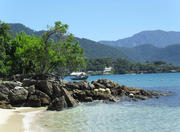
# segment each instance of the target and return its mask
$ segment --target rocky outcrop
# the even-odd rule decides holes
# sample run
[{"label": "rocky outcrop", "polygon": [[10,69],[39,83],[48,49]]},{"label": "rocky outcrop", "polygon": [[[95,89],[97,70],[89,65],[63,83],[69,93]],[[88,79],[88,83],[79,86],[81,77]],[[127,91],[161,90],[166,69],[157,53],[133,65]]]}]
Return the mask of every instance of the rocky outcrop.
[{"label": "rocky outcrop", "polygon": [[36,80],[32,79],[24,79],[22,82],[22,86],[24,87],[28,87],[36,84],[38,82]]},{"label": "rocky outcrop", "polygon": [[50,97],[54,96],[53,95],[53,87],[52,83],[46,80],[41,80],[40,82],[39,80],[35,87],[37,87],[35,88],[45,93]]},{"label": "rocky outcrop", "polygon": [[34,107],[41,107],[41,101],[38,97],[37,95],[30,95],[28,98],[27,102],[27,106]]},{"label": "rocky outcrop", "polygon": [[0,85],[0,100],[9,101],[9,100],[8,96],[10,91],[9,90],[7,87],[1,84]]},{"label": "rocky outcrop", "polygon": [[10,90],[8,98],[9,98],[10,102],[14,105],[20,106],[18,105],[23,106],[24,105],[28,96],[28,91],[22,87],[16,88],[15,86],[15,88]]},{"label": "rocky outcrop", "polygon": [[0,108],[5,109],[13,109],[12,105],[5,101],[0,101]]},{"label": "rocky outcrop", "polygon": [[55,110],[59,111],[65,109],[63,108],[67,108],[67,104],[64,96],[57,98],[54,99],[50,105],[49,105],[47,110]]},{"label": "rocky outcrop", "polygon": [[[36,76],[32,78],[25,79],[19,78],[15,80],[21,80],[21,82],[17,81],[9,81],[0,83],[0,108],[13,108],[10,106],[28,106],[35,107],[48,106],[48,110],[62,110],[66,108],[77,106],[79,102],[91,102],[95,100],[102,100],[106,102],[109,101],[113,102],[117,102],[125,100],[131,100],[135,101],[140,100],[144,100],[155,97],[155,98],[159,98],[159,96],[166,96],[172,94],[170,93],[158,92],[129,87],[116,83],[110,80],[104,79],[100,79],[96,81],[90,82],[85,81],[75,82],[67,82],[52,80],[54,79],[47,80],[47,78],[43,76]],[[42,80],[45,78],[46,80]]]},{"label": "rocky outcrop", "polygon": [[65,88],[62,88],[62,92],[64,96],[67,103],[68,108],[69,107],[72,107],[77,105],[77,102]]}]

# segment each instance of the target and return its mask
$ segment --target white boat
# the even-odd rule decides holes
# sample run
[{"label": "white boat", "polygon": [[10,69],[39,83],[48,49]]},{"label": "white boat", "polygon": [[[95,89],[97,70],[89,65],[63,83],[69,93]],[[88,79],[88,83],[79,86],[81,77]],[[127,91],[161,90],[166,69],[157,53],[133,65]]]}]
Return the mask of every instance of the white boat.
[{"label": "white boat", "polygon": [[88,77],[88,75],[84,72],[72,72],[70,75],[72,80],[86,80]]}]

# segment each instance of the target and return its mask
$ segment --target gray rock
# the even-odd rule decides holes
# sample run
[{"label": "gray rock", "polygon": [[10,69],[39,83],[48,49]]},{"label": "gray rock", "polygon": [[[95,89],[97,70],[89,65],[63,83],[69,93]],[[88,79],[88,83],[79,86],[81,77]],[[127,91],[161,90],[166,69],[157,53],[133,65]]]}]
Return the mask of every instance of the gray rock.
[{"label": "gray rock", "polygon": [[63,96],[59,98],[55,98],[50,105],[49,105],[47,110],[57,110],[58,111],[63,110],[63,109],[68,107],[64,96]]},{"label": "gray rock", "polygon": [[13,109],[12,105],[5,101],[0,101],[0,108],[5,109]]},{"label": "gray rock", "polygon": [[97,82],[93,84],[97,89],[102,88],[106,88],[106,86],[102,85],[104,84],[98,83]]},{"label": "gray rock", "polygon": [[29,87],[24,88],[28,91],[29,95],[31,95],[35,94],[35,85],[33,85]]},{"label": "gray rock", "polygon": [[20,104],[25,103],[28,95],[28,91],[26,89],[22,88],[20,89],[12,89],[10,90],[8,98],[10,99],[11,104],[16,105]]},{"label": "gray rock", "polygon": [[93,101],[92,97],[85,97],[84,102],[92,102]]},{"label": "gray rock", "polygon": [[90,90],[91,89],[95,89],[95,88],[94,84],[89,83]]},{"label": "gray rock", "polygon": [[13,89],[17,86],[21,86],[22,85],[18,82],[10,81],[4,81],[6,82],[1,83],[9,89]]},{"label": "gray rock", "polygon": [[140,95],[136,95],[132,97],[135,99],[143,100],[147,100],[148,98],[152,98],[151,97]]},{"label": "gray rock", "polygon": [[43,91],[36,90],[35,94],[37,95],[38,99],[40,99],[41,103],[42,106],[46,106],[50,104],[51,100],[51,99],[47,94],[42,92]]},{"label": "gray rock", "polygon": [[30,95],[27,102],[29,103],[26,105],[33,107],[40,107],[41,105],[41,101],[38,97],[37,95]]},{"label": "gray rock", "polygon": [[58,98],[62,96],[63,94],[61,88],[62,87],[56,84],[53,84],[53,98],[59,97]]},{"label": "gray rock", "polygon": [[24,87],[28,87],[32,85],[35,85],[37,81],[33,79],[25,79],[21,82],[23,83],[22,86]]},{"label": "gray rock", "polygon": [[73,82],[70,82],[66,83],[66,88],[68,88],[70,90],[76,89],[80,89],[79,85],[77,83]]},{"label": "gray rock", "polygon": [[[66,87],[70,90],[77,89],[82,90],[91,89],[90,84],[89,86],[90,83],[86,81],[82,81],[78,82],[70,82],[66,83]],[[93,86],[92,85],[92,87],[93,87]]]},{"label": "gray rock", "polygon": [[66,101],[68,107],[72,107],[77,105],[78,103],[77,102],[70,94],[65,88],[62,88],[62,91]]},{"label": "gray rock", "polygon": [[36,89],[37,89],[45,93],[50,97],[52,98],[53,96],[53,89],[52,82],[46,81],[47,80],[42,80],[40,81],[35,85]]},{"label": "gray rock", "polygon": [[9,93],[10,92],[8,88],[1,84],[0,85],[0,100],[4,100],[9,101],[8,97]]}]

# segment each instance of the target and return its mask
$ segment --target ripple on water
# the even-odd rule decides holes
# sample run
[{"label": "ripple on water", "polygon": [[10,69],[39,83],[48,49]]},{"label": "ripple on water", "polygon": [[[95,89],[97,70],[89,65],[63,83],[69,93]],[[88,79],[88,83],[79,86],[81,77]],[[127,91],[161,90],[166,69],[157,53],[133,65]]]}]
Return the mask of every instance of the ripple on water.
[{"label": "ripple on water", "polygon": [[141,105],[143,104],[137,105],[133,105],[129,102],[121,104],[99,104],[87,106],[85,105],[81,105],[75,108],[66,110],[59,112],[46,112],[43,114],[39,115],[39,121],[41,126],[44,127],[44,131],[49,132],[77,132],[84,132],[82,131],[89,132],[143,132],[147,131],[156,132],[180,132],[180,107],[171,107],[165,106],[157,107],[159,106]]},{"label": "ripple on water", "polygon": [[44,128],[43,132],[180,132],[180,96],[180,73],[171,74],[155,74],[133,75],[123,75],[101,76],[90,76],[88,81],[96,80],[100,78],[106,78],[117,82],[120,84],[148,89],[152,90],[169,91],[173,91],[173,96],[162,97],[157,100],[150,100],[135,102],[123,102],[119,104],[110,104],[94,103],[90,103],[85,105],[81,104],[80,106],[70,109],[58,112],[52,112],[48,111],[38,115],[38,122],[42,128]]}]

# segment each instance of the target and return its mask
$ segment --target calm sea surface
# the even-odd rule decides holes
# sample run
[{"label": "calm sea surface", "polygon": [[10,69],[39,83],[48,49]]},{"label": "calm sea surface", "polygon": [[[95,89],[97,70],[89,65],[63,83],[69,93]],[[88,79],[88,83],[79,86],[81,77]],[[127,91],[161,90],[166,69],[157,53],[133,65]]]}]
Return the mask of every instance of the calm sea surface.
[{"label": "calm sea surface", "polygon": [[[169,91],[173,91],[173,96],[161,97],[158,99],[150,99],[145,101],[131,102],[126,102],[106,104],[97,102],[89,103],[85,104],[81,104],[77,107],[70,109],[58,112],[52,112],[47,111],[37,115],[36,120],[37,124],[36,125],[41,127],[43,132],[180,132],[180,73],[169,73],[165,74],[149,74],[127,75],[118,75],[96,76],[92,76],[88,78],[88,81],[98,80],[96,79],[104,78],[112,80],[120,84],[146,89],[152,90]],[[67,80],[70,78],[66,78]]]}]

